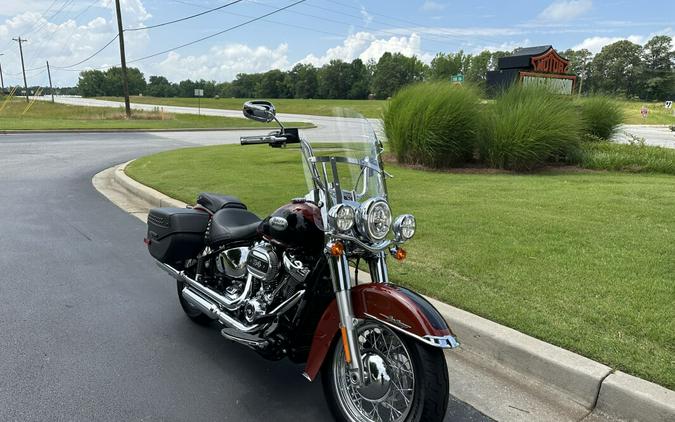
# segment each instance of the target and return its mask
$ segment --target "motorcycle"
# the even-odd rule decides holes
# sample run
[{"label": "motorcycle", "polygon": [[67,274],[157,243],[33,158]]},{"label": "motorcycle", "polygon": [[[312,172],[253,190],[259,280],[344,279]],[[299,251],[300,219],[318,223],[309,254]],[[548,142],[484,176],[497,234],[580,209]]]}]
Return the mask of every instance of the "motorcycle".
[{"label": "motorcycle", "polygon": [[[310,142],[299,135],[298,129],[285,127],[277,118],[275,107],[268,101],[245,102],[243,112],[246,117],[259,122],[277,122],[281,129],[264,136],[242,136],[241,145],[268,145],[274,148],[296,149],[302,157],[309,192],[274,211],[262,221],[234,196],[201,193],[193,207],[150,209],[146,245],[159,266],[176,280],[179,303],[189,318],[202,326],[218,321],[223,337],[251,348],[268,359],[290,358],[294,362],[305,364],[303,376],[311,382],[321,373],[323,388],[333,415],[340,421],[376,422],[383,421],[442,421],[449,399],[448,374],[443,350],[458,347],[458,341],[438,311],[419,294],[389,282],[387,266],[388,254],[398,261],[407,257],[402,245],[414,236],[417,222],[410,213],[392,219],[382,158],[383,145],[366,119],[344,115],[335,120],[348,130],[335,133],[335,142]],[[359,280],[359,266],[366,263],[370,280]]]}]

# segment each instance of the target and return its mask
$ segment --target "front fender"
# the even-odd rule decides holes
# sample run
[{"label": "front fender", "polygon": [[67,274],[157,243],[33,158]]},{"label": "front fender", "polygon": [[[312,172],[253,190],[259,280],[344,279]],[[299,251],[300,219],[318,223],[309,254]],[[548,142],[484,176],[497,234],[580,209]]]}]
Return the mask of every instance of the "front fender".
[{"label": "front fender", "polygon": [[[351,289],[351,296],[355,317],[359,319],[370,319],[377,320],[399,332],[403,333],[431,346],[442,348],[456,348],[459,344],[454,335],[441,315],[428,301],[418,294],[406,288],[390,284],[371,283],[357,286]],[[339,323],[340,319],[336,302],[334,299],[324,312],[316,328],[305,369],[304,376],[311,381],[315,378],[319,371],[335,337],[339,330]]]}]

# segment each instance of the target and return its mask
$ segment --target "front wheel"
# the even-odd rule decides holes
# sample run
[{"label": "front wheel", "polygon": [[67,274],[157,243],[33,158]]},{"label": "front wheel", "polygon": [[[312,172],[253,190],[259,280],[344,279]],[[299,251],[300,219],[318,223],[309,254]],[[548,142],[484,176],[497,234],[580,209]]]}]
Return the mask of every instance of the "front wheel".
[{"label": "front wheel", "polygon": [[443,420],[447,407],[449,396],[447,365],[442,350],[426,346],[408,337],[400,335],[381,323],[365,320],[358,328],[358,341],[364,370],[362,386],[355,385],[350,381],[349,367],[346,361],[342,340],[338,339],[334,344],[333,356],[326,360],[322,370],[323,387],[331,410],[337,421],[360,422],[439,422]]}]

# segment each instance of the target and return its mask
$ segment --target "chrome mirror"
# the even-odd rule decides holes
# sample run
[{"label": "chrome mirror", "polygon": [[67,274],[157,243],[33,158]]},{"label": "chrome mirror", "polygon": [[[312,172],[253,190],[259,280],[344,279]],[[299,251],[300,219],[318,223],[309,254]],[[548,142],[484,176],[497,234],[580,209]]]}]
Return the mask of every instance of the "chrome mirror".
[{"label": "chrome mirror", "polygon": [[259,122],[268,123],[276,119],[276,111],[274,106],[271,102],[262,100],[253,100],[245,103],[243,107],[243,113],[245,117]]}]

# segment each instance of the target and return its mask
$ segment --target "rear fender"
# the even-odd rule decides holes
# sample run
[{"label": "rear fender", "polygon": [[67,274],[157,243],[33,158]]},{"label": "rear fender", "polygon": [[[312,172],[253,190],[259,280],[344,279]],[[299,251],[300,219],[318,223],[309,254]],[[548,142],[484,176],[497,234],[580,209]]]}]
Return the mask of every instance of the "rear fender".
[{"label": "rear fender", "polygon": [[[371,283],[357,286],[351,289],[352,304],[356,318],[377,320],[395,330],[411,337],[430,346],[442,348],[456,348],[459,344],[454,335],[441,315],[428,301],[418,294],[408,289],[390,284]],[[304,376],[311,381],[315,379],[338,332],[340,319],[336,302],[334,299],[324,312],[316,328],[305,369]]]}]

